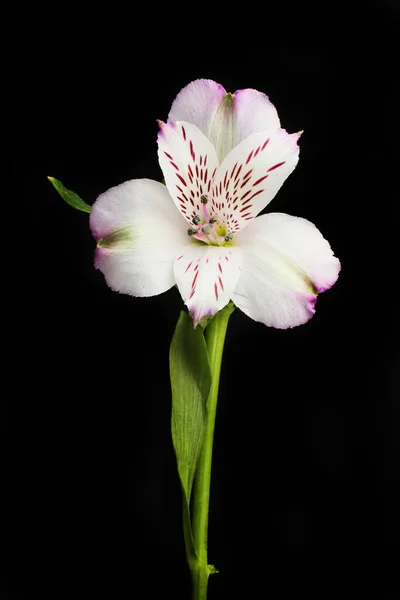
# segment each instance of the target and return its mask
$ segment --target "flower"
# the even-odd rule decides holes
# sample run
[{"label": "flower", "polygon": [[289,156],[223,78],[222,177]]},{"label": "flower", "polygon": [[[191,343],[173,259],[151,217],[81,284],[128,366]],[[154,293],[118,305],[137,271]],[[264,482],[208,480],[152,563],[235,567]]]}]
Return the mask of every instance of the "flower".
[{"label": "flower", "polygon": [[315,225],[305,219],[280,213],[271,213],[256,217],[270,202],[298,162],[300,133],[290,134],[281,128],[275,108],[263,93],[249,89],[227,94],[223,87],[209,80],[197,80],[184,88],[173,103],[167,123],[161,123],[158,139],[158,157],[166,185],[147,179],[130,180],[100,195],[92,207],[90,226],[97,243],[94,266],[102,271],[109,286],[116,291],[142,297],[160,294],[176,284],[196,326],[203,317],[212,316],[231,300],[248,316],[269,326],[287,328],[305,323],[314,315],[317,295],[331,287],[337,279],[341,264]]}]

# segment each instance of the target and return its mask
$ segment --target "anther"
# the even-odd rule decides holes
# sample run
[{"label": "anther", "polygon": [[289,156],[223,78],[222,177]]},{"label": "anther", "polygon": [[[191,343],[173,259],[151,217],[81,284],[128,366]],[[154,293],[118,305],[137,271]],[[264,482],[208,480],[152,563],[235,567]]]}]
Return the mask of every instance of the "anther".
[{"label": "anther", "polygon": [[200,197],[201,203],[203,204],[207,204],[208,202],[208,196],[206,194],[202,194]]},{"label": "anther", "polygon": [[190,228],[187,230],[187,234],[190,236],[192,236],[198,233],[198,229],[196,228]]},{"label": "anther", "polygon": [[208,235],[212,232],[212,228],[210,224],[204,224],[202,228],[203,233],[207,235]]},{"label": "anther", "polygon": [[233,234],[232,233],[228,233],[224,238],[225,242],[229,242],[233,237]]},{"label": "anther", "polygon": [[209,219],[209,223],[212,224],[217,222],[218,221],[218,217],[217,216],[213,216]]},{"label": "anther", "polygon": [[201,219],[200,215],[196,215],[192,220],[192,221],[194,225],[198,225],[200,223]]}]

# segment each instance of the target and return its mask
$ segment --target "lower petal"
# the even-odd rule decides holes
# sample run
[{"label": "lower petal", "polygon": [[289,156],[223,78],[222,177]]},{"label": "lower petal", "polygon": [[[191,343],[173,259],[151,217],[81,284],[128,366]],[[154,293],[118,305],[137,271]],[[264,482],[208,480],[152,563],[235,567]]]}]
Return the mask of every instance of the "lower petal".
[{"label": "lower petal", "polygon": [[330,288],[337,280],[340,269],[340,262],[334,255],[328,243],[313,224],[304,219],[278,213],[273,213],[256,218],[248,227],[236,236],[236,240],[243,250],[244,255],[242,273],[232,298],[237,307],[250,317],[267,325],[279,328],[290,328],[307,322],[315,312],[315,303],[318,294]]},{"label": "lower petal", "polygon": [[242,250],[236,246],[225,247],[206,245],[194,242],[185,247],[181,255],[176,259],[174,267],[175,278],[184,301],[193,317],[195,327],[203,317],[213,315],[224,307],[232,297],[233,291],[240,276],[242,264]]},{"label": "lower petal", "polygon": [[171,288],[175,283],[173,271],[174,260],[181,252],[181,248],[187,244],[186,223],[175,206],[165,186],[155,181],[143,179],[126,182],[101,194],[94,204],[90,217],[90,226],[97,243],[95,258],[95,267],[101,270],[109,287],[115,291],[141,297],[157,295]]}]

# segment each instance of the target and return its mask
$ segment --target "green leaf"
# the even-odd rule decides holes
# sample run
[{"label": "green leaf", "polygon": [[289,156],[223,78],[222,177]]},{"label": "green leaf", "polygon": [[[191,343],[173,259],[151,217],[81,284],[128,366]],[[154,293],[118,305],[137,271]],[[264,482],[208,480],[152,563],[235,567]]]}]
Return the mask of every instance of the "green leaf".
[{"label": "green leaf", "polygon": [[62,182],[52,177],[48,176],[49,181],[50,181],[63,199],[71,206],[76,209],[87,213],[91,212],[92,207],[86,203],[74,192],[65,188]]},{"label": "green leaf", "polygon": [[182,310],[170,347],[170,372],[172,396],[172,418],[171,422],[172,438],[177,460],[178,470],[184,497],[184,505],[183,509],[185,541],[188,561],[197,560],[190,524],[190,498],[195,471],[203,441],[206,421],[206,404],[211,384],[211,374],[204,334],[200,327],[194,329],[192,318]]}]

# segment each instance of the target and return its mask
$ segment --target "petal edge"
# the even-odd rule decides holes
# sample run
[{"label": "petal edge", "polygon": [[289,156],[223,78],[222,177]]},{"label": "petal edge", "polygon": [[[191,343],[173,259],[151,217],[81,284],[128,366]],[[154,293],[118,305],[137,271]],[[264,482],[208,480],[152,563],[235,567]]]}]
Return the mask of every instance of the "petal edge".
[{"label": "petal edge", "polygon": [[233,291],[240,276],[242,261],[242,250],[234,246],[226,247],[210,246],[194,243],[188,245],[175,262],[174,272],[180,293],[189,311],[193,316],[195,327],[203,317],[213,315],[227,305],[231,298]]},{"label": "petal edge", "polygon": [[315,314],[315,304],[318,293],[329,289],[337,280],[340,269],[340,262],[334,255],[329,244],[314,225],[305,219],[279,213],[272,213],[257,218],[242,232],[237,237],[237,241],[243,249],[244,255],[242,274],[233,295],[233,301],[242,311],[253,319],[269,326],[285,329],[300,325],[308,321]]},{"label": "petal edge", "polygon": [[95,268],[101,270],[109,287],[115,291],[141,297],[157,295],[166,291],[174,285],[173,263],[180,250],[187,242],[184,221],[175,207],[166,187],[160,183],[150,180],[143,179],[129,181],[113,188],[100,195],[93,205],[90,217],[90,225],[92,233],[97,242],[95,254]]}]

